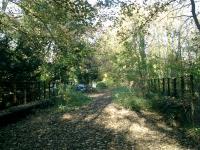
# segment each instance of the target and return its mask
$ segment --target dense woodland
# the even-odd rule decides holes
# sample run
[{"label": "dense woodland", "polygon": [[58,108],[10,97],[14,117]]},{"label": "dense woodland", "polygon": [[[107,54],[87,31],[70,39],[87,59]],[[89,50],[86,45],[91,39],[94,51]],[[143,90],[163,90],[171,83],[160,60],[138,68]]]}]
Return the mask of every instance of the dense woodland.
[{"label": "dense woodland", "polygon": [[67,85],[75,85],[79,83],[90,85],[95,82],[108,87],[126,87],[129,89],[135,89],[140,97],[151,97],[156,94],[160,97],[164,96],[169,101],[159,106],[168,110],[167,107],[174,109],[171,105],[180,110],[179,113],[184,111],[186,115],[181,117],[172,113],[174,118],[178,117],[184,120],[184,117],[199,133],[199,127],[200,99],[200,17],[200,1],[188,0],[98,0],[11,0],[0,0],[0,92],[1,93],[0,102],[5,107],[9,105],[15,105],[16,101],[11,100],[5,101],[5,93],[9,94],[16,91],[16,83],[22,83],[17,85],[23,91],[24,86],[29,87],[29,93],[32,87],[23,83],[34,82],[33,87],[40,91],[44,88],[37,83],[46,83],[46,87],[53,86],[51,82],[65,83]]},{"label": "dense woodland", "polygon": [[[199,45],[199,39],[198,2],[194,2],[193,6],[193,1],[169,1],[163,2],[139,1],[137,2],[99,1],[94,4],[84,1],[72,1],[67,2],[63,1],[40,1],[36,2],[32,1],[15,1],[3,0],[1,6],[1,80],[58,80],[68,82],[78,82],[89,83],[93,80],[102,80],[105,76],[115,83],[134,82],[140,79],[144,79],[168,77],[175,77],[193,74],[199,76],[199,55],[198,51]],[[194,7],[194,14],[192,10],[191,6]]]}]

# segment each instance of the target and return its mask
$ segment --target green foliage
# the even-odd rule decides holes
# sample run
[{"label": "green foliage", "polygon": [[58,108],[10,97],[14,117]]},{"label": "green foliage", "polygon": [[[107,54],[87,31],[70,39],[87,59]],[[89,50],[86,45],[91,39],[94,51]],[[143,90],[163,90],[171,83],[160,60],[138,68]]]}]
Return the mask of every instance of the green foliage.
[{"label": "green foliage", "polygon": [[97,89],[106,89],[107,87],[107,85],[103,82],[98,82],[96,86]]},{"label": "green foliage", "polygon": [[[39,51],[34,49],[27,41],[23,39],[25,37],[21,34],[20,37],[17,41],[18,42],[14,43],[13,39],[8,37],[6,35],[0,38],[0,65],[1,63],[0,72],[1,76],[0,80],[35,80],[39,77],[39,72],[37,72],[38,69],[41,65],[43,61],[41,57],[37,55],[39,55]],[[13,42],[12,44],[11,46],[11,42]]]},{"label": "green foliage", "polygon": [[95,59],[91,57],[88,56],[88,57],[84,59],[82,63],[80,63],[79,67],[78,65],[76,70],[75,72],[75,76],[77,79],[78,83],[88,84],[92,82],[90,81],[94,81],[97,80],[98,76],[98,67]]},{"label": "green foliage", "polygon": [[[196,120],[196,122],[192,123],[191,116],[191,108],[185,100],[185,102],[169,98],[165,98],[161,97],[157,94],[151,93],[148,94],[146,99],[137,96],[136,97],[137,93],[135,90],[127,88],[128,87],[121,87],[113,89],[112,94],[113,92],[113,101],[118,104],[126,108],[128,108],[134,111],[148,110],[152,111],[156,111],[162,114],[166,120],[167,123],[172,126],[179,127],[181,126],[184,130],[183,130],[187,137],[190,137],[195,142],[199,144],[200,139],[200,135],[199,120]],[[199,116],[199,112],[197,115]]]},{"label": "green foliage", "polygon": [[167,99],[160,97],[159,99],[155,100],[153,99],[155,98],[151,98],[151,107],[159,112],[163,114],[170,124],[174,123],[172,122],[175,121],[176,121],[182,124],[187,124],[191,122],[190,114],[190,107],[179,102],[174,99]]},{"label": "green foliage", "polygon": [[60,85],[58,89],[58,96],[54,101],[55,105],[59,108],[59,110],[63,111],[68,110],[72,110],[80,107],[89,103],[90,101],[91,103],[91,98],[90,98],[81,92],[78,92],[73,89],[74,88],[68,87],[64,87],[64,85]]},{"label": "green foliage", "polygon": [[104,82],[107,87],[114,87],[118,85],[117,81],[115,81],[112,77],[108,77]]},{"label": "green foliage", "polygon": [[94,27],[92,25],[96,10],[86,1],[81,0],[73,1],[51,1],[53,0],[48,1],[42,0],[37,2],[30,0],[26,1],[10,1],[9,4],[12,3],[19,9],[19,16],[15,17],[12,16],[12,12],[8,13],[5,11],[6,7],[2,10],[0,10],[1,23],[0,34],[0,40],[1,44],[0,48],[1,52],[1,66],[2,64],[1,73],[1,77],[9,79],[17,78],[25,80],[27,79],[32,80],[35,78],[45,80],[59,80],[65,82],[74,82],[77,80],[83,80],[87,83],[97,78],[98,71],[94,61],[89,61],[93,50],[87,40],[86,33]]},{"label": "green foliage", "polygon": [[187,127],[185,128],[187,136],[191,137],[195,142],[196,140],[196,143],[199,143],[200,139],[200,127],[198,126],[193,127],[195,126],[191,127]]},{"label": "green foliage", "polygon": [[115,102],[125,107],[126,108],[136,111],[145,110],[150,108],[149,102],[145,99],[137,97],[135,91],[135,90],[127,88],[128,87],[121,87],[113,89],[113,98],[114,102]]},{"label": "green foliage", "polygon": [[[169,124],[173,125],[175,121],[181,125],[191,124],[193,123],[193,119],[191,113],[191,107],[189,103],[189,101],[183,100],[182,101],[172,98],[165,98],[161,97],[158,95],[153,93],[149,93],[146,98],[142,98],[140,94],[138,97],[138,90],[130,89],[126,87],[121,87],[119,88],[115,88],[113,91],[113,96],[114,102],[115,102],[127,108],[131,109],[135,111],[146,110],[146,109],[156,111],[163,114],[168,122],[169,122]],[[198,122],[197,120],[196,123]]]}]

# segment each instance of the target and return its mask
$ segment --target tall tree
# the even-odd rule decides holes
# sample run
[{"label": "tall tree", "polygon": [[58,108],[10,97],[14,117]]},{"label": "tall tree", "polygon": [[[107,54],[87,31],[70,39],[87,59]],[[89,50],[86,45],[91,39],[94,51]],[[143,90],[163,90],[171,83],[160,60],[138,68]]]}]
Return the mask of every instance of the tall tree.
[{"label": "tall tree", "polygon": [[199,31],[200,33],[200,25],[199,21],[197,17],[196,10],[195,1],[194,0],[190,0],[191,4],[191,10],[192,8],[191,12],[192,10],[192,15],[197,28]]}]

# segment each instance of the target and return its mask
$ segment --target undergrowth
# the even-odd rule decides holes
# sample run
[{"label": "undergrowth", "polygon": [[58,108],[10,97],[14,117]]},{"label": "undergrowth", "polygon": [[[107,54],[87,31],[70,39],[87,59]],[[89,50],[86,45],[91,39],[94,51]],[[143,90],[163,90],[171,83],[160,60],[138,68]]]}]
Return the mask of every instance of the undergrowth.
[{"label": "undergrowth", "polygon": [[149,105],[147,100],[141,97],[137,97],[136,94],[136,92],[132,89],[131,89],[124,87],[119,87],[121,88],[117,88],[113,89],[112,94],[113,100],[114,102],[119,104],[124,107],[132,110],[139,111],[143,109],[150,109],[150,105]]},{"label": "undergrowth", "polygon": [[77,109],[82,106],[87,104],[91,102],[91,98],[90,98],[85,94],[81,92],[75,91],[76,90],[69,88],[65,88],[67,89],[63,89],[59,90],[58,94],[59,95],[55,97],[54,100],[55,107],[58,108],[59,111],[68,111],[72,110]]},{"label": "undergrowth", "polygon": [[194,121],[191,116],[191,108],[187,100],[180,100],[173,98],[159,96],[158,94],[150,93],[145,97],[145,98],[141,96],[141,94],[138,95],[138,91],[125,87],[119,87],[112,90],[113,101],[118,104],[126,108],[136,111],[146,110],[159,112],[159,113],[163,115],[169,125],[180,128],[185,132],[186,136],[190,137],[195,141],[200,144],[200,125],[198,120]]},{"label": "undergrowth", "polygon": [[97,90],[102,90],[107,88],[107,85],[103,82],[98,82],[96,86]]}]

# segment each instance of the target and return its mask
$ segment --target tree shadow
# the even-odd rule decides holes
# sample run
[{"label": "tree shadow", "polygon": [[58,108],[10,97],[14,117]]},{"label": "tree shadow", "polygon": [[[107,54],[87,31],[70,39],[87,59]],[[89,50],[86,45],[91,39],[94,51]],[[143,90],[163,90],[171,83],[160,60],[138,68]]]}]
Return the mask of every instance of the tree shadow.
[{"label": "tree shadow", "polygon": [[[60,112],[53,115],[45,113],[40,116],[34,116],[30,119],[21,121],[16,124],[12,124],[0,129],[0,149],[18,149],[22,150],[29,149],[48,149],[67,149],[71,150],[76,149],[84,150],[93,149],[116,149],[120,150],[124,149],[131,150],[134,144],[126,140],[123,134],[107,128],[101,124],[97,124],[94,120],[100,115],[105,107],[111,103],[111,98],[106,93],[105,95],[101,95],[102,101],[99,101],[98,96],[94,101],[94,102],[78,111],[74,111],[67,114],[74,117],[65,119],[61,118],[67,113],[63,112],[63,113]],[[89,115],[94,115],[94,118],[88,121],[85,119]]]},{"label": "tree shadow", "polygon": [[[130,132],[116,130],[108,127],[104,124],[96,121],[100,116],[100,115],[105,114],[105,109],[113,102],[109,93],[105,92],[96,96],[91,104],[80,109],[76,111],[68,112],[63,112],[43,113],[39,115],[36,114],[31,118],[27,120],[23,120],[16,124],[12,124],[4,128],[0,129],[0,149],[19,149],[23,150],[28,149],[36,149],[40,150],[45,149],[45,150],[52,149],[67,149],[71,150],[76,149],[84,150],[95,149],[102,149],[133,150],[142,149],[146,148],[137,147],[139,141],[134,141],[138,139],[128,139],[127,136]],[[144,118],[147,128],[161,132],[174,139],[184,146],[184,147],[188,147],[188,144],[184,144],[184,141],[180,140],[180,136],[174,131],[170,131],[162,127],[158,126],[157,122],[152,116],[145,114],[141,112],[133,112],[140,116],[136,118],[133,116],[127,116],[125,115],[118,119],[128,120],[130,122],[129,126],[135,123],[140,123],[140,118]],[[116,106],[116,112],[120,112],[122,108]],[[147,141],[143,140],[143,142],[155,142],[153,141]]]},{"label": "tree shadow", "polygon": [[175,139],[179,144],[188,149],[200,149],[200,143],[196,143],[193,139],[188,137],[185,133],[178,128],[171,127],[165,123],[161,124],[158,123],[161,122],[161,118],[155,118],[154,114],[152,113],[145,113],[141,111],[135,111],[140,118],[144,118],[145,120],[145,124],[147,127],[148,128],[155,131],[166,134],[166,136],[167,136],[172,139]]}]

